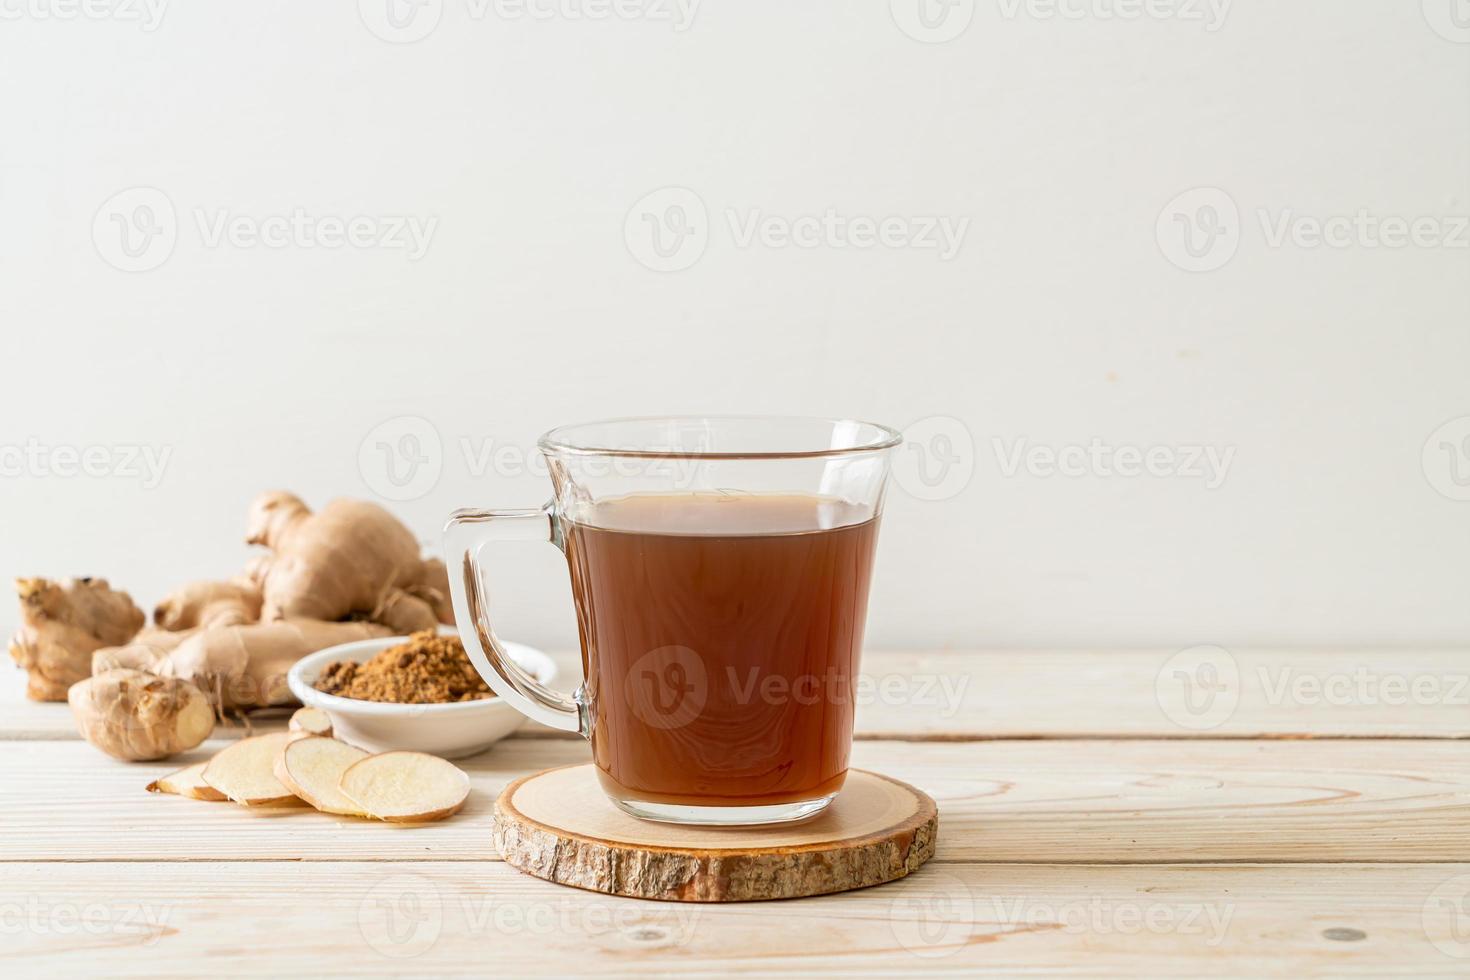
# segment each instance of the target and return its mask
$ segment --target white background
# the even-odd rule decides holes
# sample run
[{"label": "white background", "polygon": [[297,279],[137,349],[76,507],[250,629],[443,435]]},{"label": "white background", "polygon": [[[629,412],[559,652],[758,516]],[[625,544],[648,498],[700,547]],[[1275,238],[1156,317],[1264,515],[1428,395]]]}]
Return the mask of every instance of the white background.
[{"label": "white background", "polygon": [[[160,18],[105,0],[89,15],[55,0],[0,0],[0,317],[6,373],[0,389],[0,555],[8,574],[103,574],[149,607],[174,583],[240,568],[246,504],[262,488],[289,487],[315,503],[385,485],[358,449],[377,427],[437,435],[439,478],[393,506],[428,542],[454,506],[536,504],[548,494],[543,478],[466,459],[462,441],[525,452],[553,424],[629,414],[752,412],[857,416],[905,427],[929,416],[921,445],[954,458],[941,501],[892,490],[870,614],[869,646],[1464,643],[1470,628],[1470,501],[1470,378],[1470,249],[1440,243],[1389,248],[1356,234],[1342,247],[1270,241],[1273,222],[1349,215],[1452,221],[1470,212],[1470,26],[1464,0],[1240,0],[1228,6],[1071,0],[1063,17],[1043,3],[933,3],[928,31],[909,2],[705,0],[686,25],[660,7],[643,18],[540,16],[458,0],[399,7],[404,31],[386,28],[386,0],[167,5]],[[969,219],[958,254],[914,247],[742,244],[736,229],[755,212],[786,222],[831,210],[847,218]],[[209,243],[199,222],[243,217],[247,224],[299,211],[308,217],[436,220],[427,249]],[[1196,476],[1060,475],[1004,463],[1018,442],[1060,450],[1096,439],[1109,447],[1201,446],[1234,453],[1220,486]],[[558,648],[576,642],[564,571],[551,547],[524,547],[499,567],[504,635]],[[666,187],[688,188],[706,209],[687,269],[654,272],[637,202]],[[163,193],[177,240],[122,272],[114,217],[134,218],[139,186]],[[1223,196],[1239,211],[1196,273],[1172,233]],[[63,475],[18,453],[101,446],[116,463],[108,475]],[[119,464],[129,445],[170,453],[157,485]]]}]

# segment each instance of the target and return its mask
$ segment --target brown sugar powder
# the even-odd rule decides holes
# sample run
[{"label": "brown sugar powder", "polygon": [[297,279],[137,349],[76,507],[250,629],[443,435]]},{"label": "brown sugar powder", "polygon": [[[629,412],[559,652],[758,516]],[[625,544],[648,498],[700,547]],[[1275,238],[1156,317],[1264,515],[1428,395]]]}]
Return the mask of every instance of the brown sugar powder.
[{"label": "brown sugar powder", "polygon": [[313,686],[324,693],[367,701],[418,704],[462,702],[495,697],[471,664],[458,637],[442,636],[429,629],[412,634],[407,642],[387,649],[365,662],[337,661],[327,665]]}]

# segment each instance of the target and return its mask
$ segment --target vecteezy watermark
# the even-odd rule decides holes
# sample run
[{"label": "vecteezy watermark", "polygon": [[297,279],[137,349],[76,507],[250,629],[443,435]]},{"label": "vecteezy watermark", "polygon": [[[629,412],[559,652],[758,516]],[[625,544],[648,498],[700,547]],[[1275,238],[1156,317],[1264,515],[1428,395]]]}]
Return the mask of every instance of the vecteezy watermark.
[{"label": "vecteezy watermark", "polygon": [[1462,874],[1448,879],[1435,888],[1426,899],[1422,908],[1422,925],[1426,936],[1434,947],[1447,957],[1458,959],[1470,959],[1470,875]]},{"label": "vecteezy watermark", "polygon": [[890,13],[894,22],[902,32],[914,40],[930,44],[942,43],[955,39],[965,32],[973,19],[975,11],[975,0],[889,0]]},{"label": "vecteezy watermark", "polygon": [[[459,435],[448,450],[436,424],[418,415],[403,415],[384,420],[367,433],[358,447],[358,469],[367,488],[384,499],[399,502],[421,498],[434,490],[448,462],[457,460],[467,475],[476,479],[489,473],[508,478],[533,477],[544,480],[550,476],[545,456],[534,442],[501,441],[491,437]],[[649,456],[589,455],[578,463],[578,473],[590,476],[648,477],[664,480],[670,490],[720,489],[696,485],[703,471],[695,454],[709,447],[700,441],[659,454],[654,446]]]},{"label": "vecteezy watermark", "polygon": [[[409,261],[417,261],[426,254],[438,225],[438,217],[394,214],[344,216],[316,213],[300,206],[275,214],[246,214],[223,208],[194,207],[190,212],[199,245],[205,248],[335,250],[340,249],[402,251]],[[111,266],[126,272],[149,271],[162,265],[172,255],[180,234],[180,222],[172,200],[164,192],[152,187],[132,187],[113,195],[95,212],[92,228],[93,242],[100,256]]]},{"label": "vecteezy watermark", "polygon": [[1075,935],[1106,936],[1170,935],[1194,939],[1207,948],[1216,948],[1225,941],[1235,910],[1233,902],[1176,902],[1092,896],[1071,901],[1041,901],[1030,897],[999,894],[988,888],[978,897],[962,879],[947,871],[925,871],[906,880],[890,904],[889,917],[892,933],[901,946],[920,958],[944,958],[968,946],[976,934],[1052,931]]},{"label": "vecteezy watermark", "polygon": [[177,240],[178,224],[173,204],[166,194],[153,187],[132,187],[119,192],[103,202],[94,215],[92,230],[93,242],[100,256],[109,264],[125,272],[147,271],[162,265],[172,253]]},{"label": "vecteezy watermark", "polygon": [[[970,217],[942,215],[880,216],[842,212],[835,208],[795,215],[773,214],[757,207],[725,207],[721,213],[732,245],[739,249],[761,248],[769,250],[878,250],[935,252],[939,261],[951,261],[961,249],[970,224]],[[658,272],[682,271],[694,265],[704,254],[716,223],[710,221],[707,205],[697,193],[685,187],[669,186],[653,191],[639,199],[625,215],[623,230],[626,248],[641,265]]]},{"label": "vecteezy watermark", "polygon": [[0,0],[0,20],[11,21],[29,20],[42,21],[111,21],[138,25],[142,31],[150,33],[158,29],[170,0]]},{"label": "vecteezy watermark", "polygon": [[427,37],[438,26],[443,14],[443,0],[358,0],[359,17],[364,26],[375,36],[384,41],[397,44],[412,43]]},{"label": "vecteezy watermark", "polygon": [[1435,248],[1470,249],[1470,215],[1422,215],[1412,217],[1376,214],[1365,208],[1358,208],[1353,213],[1322,216],[1302,214],[1288,207],[1274,211],[1259,207],[1256,212],[1268,248],[1282,248],[1289,244],[1298,248],[1365,249]]},{"label": "vecteezy watermark", "polygon": [[1156,674],[1156,700],[1166,717],[1181,728],[1196,731],[1214,730],[1230,719],[1247,696],[1254,705],[1343,708],[1377,706],[1470,707],[1470,671],[1386,671],[1366,666],[1343,667],[1335,659],[1330,666],[1318,658],[1306,658],[1295,664],[1261,664],[1244,673],[1234,655],[1220,646],[1196,646],[1173,654]]},{"label": "vecteezy watermark", "polygon": [[1239,246],[1241,234],[1239,212],[1234,200],[1227,192],[1215,187],[1199,187],[1180,193],[1166,204],[1157,218],[1155,232],[1156,241],[1165,258],[1180,268],[1192,272],[1208,272],[1222,267],[1233,258]]},{"label": "vecteezy watermark", "polygon": [[702,914],[698,907],[682,903],[648,903],[596,895],[560,896],[550,901],[506,901],[477,888],[461,893],[419,874],[395,874],[374,882],[361,899],[358,910],[358,930],[369,947],[384,957],[407,960],[431,951],[447,927],[457,933],[508,935],[530,939],[555,935],[595,938],[617,933],[631,949],[649,949],[684,945],[692,940]]},{"label": "vecteezy watermark", "polygon": [[1233,0],[997,0],[1002,17],[1010,21],[1022,17],[1044,21],[1058,20],[1073,21],[1137,21],[1141,20],[1170,21],[1201,24],[1206,32],[1213,33],[1222,27]]},{"label": "vecteezy watermark", "polygon": [[467,0],[470,18],[482,21],[488,14],[505,21],[527,20],[536,21],[564,20],[569,21],[611,21],[668,23],[675,32],[682,33],[691,27],[702,0]]},{"label": "vecteezy watermark", "polygon": [[1179,727],[1195,731],[1203,731],[1217,728],[1233,716],[1241,696],[1241,681],[1238,663],[1229,651],[1220,646],[1200,645],[1179,651],[1168,658],[1158,671],[1155,682],[1156,702],[1167,718]]},{"label": "vecteezy watermark", "polygon": [[895,483],[918,500],[935,501],[952,498],[958,495],[969,485],[974,473],[976,458],[974,439],[967,425],[960,419],[950,416],[929,416],[912,423],[903,430],[904,442],[892,458],[892,470]]},{"label": "vecteezy watermark", "polygon": [[664,187],[649,193],[634,204],[625,217],[624,238],[626,246],[637,261],[649,269],[659,272],[674,272],[689,268],[703,255],[710,237],[707,210],[702,199],[694,191],[681,187]]},{"label": "vecteezy watermark", "polygon": [[1265,666],[1257,667],[1257,677],[1267,703],[1276,706],[1286,703],[1310,707],[1324,705],[1338,707],[1375,705],[1431,707],[1436,706],[1470,706],[1470,673],[1414,673],[1384,672],[1363,667],[1323,672],[1308,671],[1287,665],[1272,669]]},{"label": "vecteezy watermark", "polygon": [[1424,17],[1431,28],[1442,37],[1453,42],[1463,44],[1470,43],[1470,0],[1420,0]]},{"label": "vecteezy watermark", "polygon": [[1032,477],[1043,478],[1059,475],[1064,477],[1194,479],[1202,480],[1206,490],[1215,490],[1224,483],[1235,457],[1236,447],[1192,444],[1138,446],[1109,444],[1095,437],[1087,443],[1056,446],[1032,444],[1022,436],[1009,445],[1004,438],[993,437],[992,446],[1002,477],[1013,478],[1023,471]]},{"label": "vecteezy watermark", "polygon": [[648,726],[660,730],[672,730],[685,727],[699,718],[707,702],[710,690],[709,677],[702,657],[692,649],[679,645],[671,645],[648,651],[630,666],[622,689],[629,708]]},{"label": "vecteezy watermark", "polygon": [[1447,421],[1430,434],[1422,449],[1421,464],[1423,472],[1431,487],[1446,498],[1457,501],[1470,501],[1470,414]]},{"label": "vecteezy watermark", "polygon": [[1174,903],[1159,901],[1110,900],[1097,895],[1071,902],[1052,902],[992,895],[989,900],[996,920],[1009,931],[1049,928],[1067,934],[1136,936],[1146,934],[1198,937],[1204,947],[1213,948],[1224,942],[1235,908],[1233,903]]},{"label": "vecteezy watermark", "polygon": [[43,443],[33,437],[22,444],[0,444],[0,478],[32,477],[37,478],[110,478],[138,480],[143,489],[150,490],[161,484],[174,447],[134,444],[54,445]]},{"label": "vecteezy watermark", "polygon": [[359,933],[370,947],[381,955],[392,958],[411,958],[425,953],[435,945],[443,928],[444,904],[438,885],[426,877],[413,874],[399,874],[383,878],[372,886],[359,903],[358,914]]},{"label": "vecteezy watermark", "polygon": [[[479,22],[492,18],[502,21],[636,22],[669,24],[675,32],[682,33],[691,27],[701,0],[464,0],[465,13],[469,20]],[[359,0],[359,16],[364,26],[376,37],[393,44],[412,43],[423,39],[435,31],[443,18],[444,0]]]},{"label": "vecteezy watermark", "polygon": [[877,703],[921,710],[934,717],[951,718],[961,709],[971,676],[937,673],[851,674],[833,667],[820,672],[786,672],[751,663],[752,658],[742,656],[737,663],[712,664],[690,647],[673,645],[657,648],[640,657],[628,670],[620,691],[629,709],[648,726],[663,730],[679,729],[699,721],[712,697],[721,707],[736,706],[749,708],[801,706],[858,707]]},{"label": "vecteezy watermark", "polygon": [[359,446],[358,457],[359,472],[369,489],[383,499],[397,502],[418,499],[431,492],[440,479],[444,460],[443,445],[437,428],[428,420],[418,416],[397,416],[381,423],[365,435]]},{"label": "vecteezy watermark", "polygon": [[0,899],[0,937],[27,934],[46,937],[95,936],[112,936],[125,940],[131,945],[153,946],[166,933],[167,921],[173,911],[173,906],[141,903],[92,902],[84,903],[49,901],[38,896]]},{"label": "vecteezy watermark", "polygon": [[[1361,207],[1349,212],[1326,215],[1306,214],[1290,208],[1256,208],[1254,213],[1266,248],[1393,250],[1404,248],[1470,250],[1470,215],[1405,215],[1383,214]],[[1174,265],[1189,272],[1210,272],[1225,266],[1241,247],[1244,229],[1238,205],[1232,196],[1219,187],[1198,187],[1179,194],[1163,207],[1156,221],[1156,240],[1163,255]]]},{"label": "vecteezy watermark", "polygon": [[977,925],[976,900],[965,882],[952,873],[931,866],[919,874],[906,879],[897,888],[889,909],[889,923],[893,936],[904,949],[919,957],[929,959],[947,957],[965,946]]}]

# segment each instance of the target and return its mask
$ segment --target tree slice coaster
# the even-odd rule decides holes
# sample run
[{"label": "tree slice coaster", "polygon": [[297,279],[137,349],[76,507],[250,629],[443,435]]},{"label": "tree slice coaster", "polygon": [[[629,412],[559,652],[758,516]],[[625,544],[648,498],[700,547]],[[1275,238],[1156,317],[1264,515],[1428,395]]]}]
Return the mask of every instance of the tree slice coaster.
[{"label": "tree slice coaster", "polygon": [[608,894],[670,901],[721,902],[777,899],[817,895],[871,886],[906,876],[933,856],[937,835],[937,806],[931,797],[906,783],[862,770],[850,769],[842,792],[822,814],[803,823],[762,827],[715,828],[647,822],[623,813],[605,797],[591,763],[548,770],[513,781],[500,795],[495,806],[495,844],[505,860],[521,871],[554,882]]}]

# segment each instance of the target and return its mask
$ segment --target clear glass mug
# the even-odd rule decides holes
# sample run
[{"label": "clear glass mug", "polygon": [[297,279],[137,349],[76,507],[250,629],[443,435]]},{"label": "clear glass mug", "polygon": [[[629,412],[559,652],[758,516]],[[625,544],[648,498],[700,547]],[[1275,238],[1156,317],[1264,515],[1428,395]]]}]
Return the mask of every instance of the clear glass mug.
[{"label": "clear glass mug", "polygon": [[[557,428],[540,439],[555,491],[546,506],[527,510],[459,510],[446,524],[444,542],[457,624],[467,653],[493,691],[535,721],[588,737],[602,788],[616,805],[641,819],[730,826],[800,820],[824,810],[842,787],[850,756],[856,680],[876,538],[892,448],[902,439],[892,428],[859,421],[746,417],[619,419]],[[509,540],[548,540],[566,553],[575,602],[586,682],[571,696],[548,689],[509,658],[492,629],[488,591],[478,558],[481,548]]]}]

